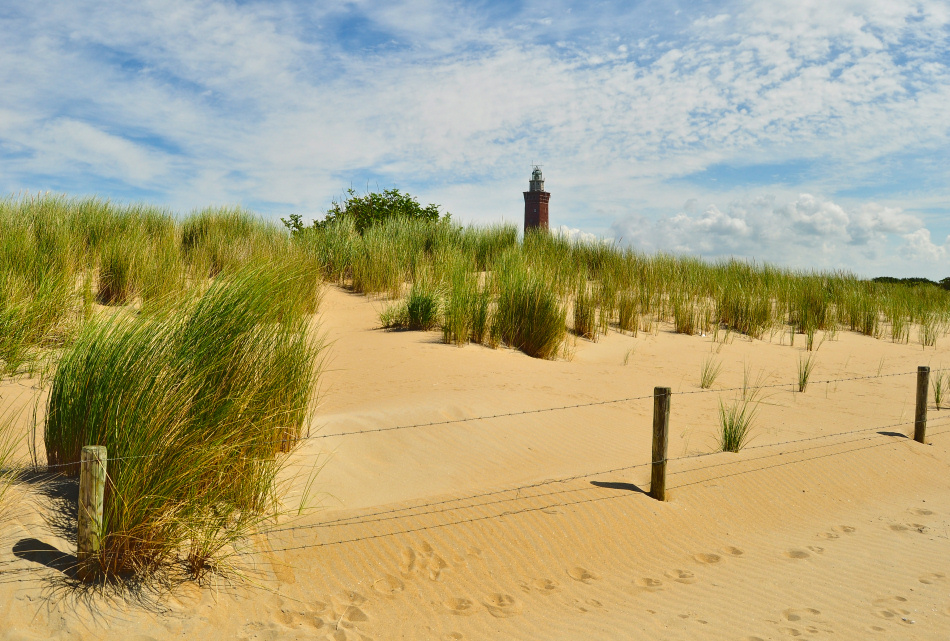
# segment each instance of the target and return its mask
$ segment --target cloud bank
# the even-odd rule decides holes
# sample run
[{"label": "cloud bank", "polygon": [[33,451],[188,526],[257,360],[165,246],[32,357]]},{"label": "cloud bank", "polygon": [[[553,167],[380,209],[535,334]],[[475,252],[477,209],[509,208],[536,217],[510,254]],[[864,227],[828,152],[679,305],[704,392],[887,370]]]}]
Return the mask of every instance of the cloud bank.
[{"label": "cloud bank", "polygon": [[[684,232],[707,225],[719,245],[698,249],[717,255],[740,249],[764,260],[806,263],[818,231],[824,244],[845,247],[856,271],[878,266],[867,253],[894,251],[889,267],[901,276],[919,269],[910,256],[930,256],[931,277],[950,271],[944,238],[950,231],[950,118],[950,9],[944,0],[790,0],[693,3],[613,1],[593,4],[565,0],[479,3],[423,0],[338,2],[198,0],[55,1],[9,5],[0,15],[0,191],[56,190],[154,202],[181,210],[213,203],[242,203],[270,216],[321,212],[345,187],[396,186],[443,205],[462,221],[520,220],[521,199],[532,161],[543,162],[552,197],[551,222],[601,236],[639,215],[650,225],[676,218],[685,199],[712,204],[709,213],[682,211]],[[738,214],[770,196],[784,203],[769,210],[790,237],[789,243],[770,243],[753,217]],[[842,212],[812,210],[797,196],[810,193],[818,203],[837,203]],[[919,221],[914,229],[891,228],[902,215]],[[650,243],[672,246],[656,233]]]}]

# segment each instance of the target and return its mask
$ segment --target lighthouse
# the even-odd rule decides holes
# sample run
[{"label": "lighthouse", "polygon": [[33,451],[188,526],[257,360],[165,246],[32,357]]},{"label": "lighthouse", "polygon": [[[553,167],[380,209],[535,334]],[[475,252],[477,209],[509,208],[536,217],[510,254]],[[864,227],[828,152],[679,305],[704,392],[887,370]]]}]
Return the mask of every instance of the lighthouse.
[{"label": "lighthouse", "polygon": [[548,205],[551,193],[544,191],[544,181],[540,165],[534,165],[528,191],[523,192],[525,204],[524,231],[526,232],[530,229],[548,230]]}]

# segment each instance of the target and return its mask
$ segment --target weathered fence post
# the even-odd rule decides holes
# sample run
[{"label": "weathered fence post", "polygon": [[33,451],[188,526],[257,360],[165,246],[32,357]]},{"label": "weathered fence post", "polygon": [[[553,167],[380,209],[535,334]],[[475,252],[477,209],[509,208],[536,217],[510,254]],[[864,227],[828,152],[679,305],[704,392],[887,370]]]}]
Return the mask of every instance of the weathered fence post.
[{"label": "weathered fence post", "polygon": [[921,443],[925,442],[926,429],[927,423],[927,405],[929,389],[929,382],[930,366],[918,366],[917,387],[914,440]]},{"label": "weathered fence post", "polygon": [[671,387],[655,387],[654,396],[653,438],[652,449],[652,468],[650,492],[650,496],[660,501],[665,501],[666,496],[665,491],[667,453],[668,445],[668,433],[670,410]]},{"label": "weathered fence post", "polygon": [[94,562],[94,558],[100,547],[106,475],[107,451],[105,446],[83,446],[82,450],[79,489],[77,548],[77,577],[84,582],[92,580],[97,574]]}]

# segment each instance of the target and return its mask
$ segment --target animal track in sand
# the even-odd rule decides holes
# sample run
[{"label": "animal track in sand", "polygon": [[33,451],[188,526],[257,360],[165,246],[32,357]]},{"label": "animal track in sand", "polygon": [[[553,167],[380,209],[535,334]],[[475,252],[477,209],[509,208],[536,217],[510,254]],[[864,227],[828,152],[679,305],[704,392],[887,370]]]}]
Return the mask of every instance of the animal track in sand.
[{"label": "animal track in sand", "polygon": [[722,548],[722,552],[726,554],[731,556],[738,557],[744,555],[744,551],[738,547],[732,546],[727,546]]},{"label": "animal track in sand", "polygon": [[840,538],[840,534],[833,532],[822,532],[817,535],[817,537],[826,540],[834,540]]},{"label": "animal track in sand", "polygon": [[405,586],[402,580],[392,575],[387,574],[387,575],[375,581],[372,586],[374,591],[384,596],[394,596],[395,594],[403,591]]},{"label": "animal track in sand", "polygon": [[913,514],[920,516],[929,516],[934,514],[934,512],[928,509],[922,508],[916,508],[908,510]]},{"label": "animal track in sand", "polygon": [[665,575],[680,583],[689,584],[695,583],[697,579],[691,571],[678,569],[674,569],[666,572]]},{"label": "animal track in sand", "polygon": [[822,613],[818,610],[813,608],[790,608],[783,611],[783,617],[790,622],[797,622],[806,619],[810,619],[818,617]]},{"label": "animal track in sand", "polygon": [[887,631],[886,630],[886,628],[876,625],[872,625],[867,627],[868,631],[879,633]]},{"label": "animal track in sand", "polygon": [[927,573],[918,578],[918,581],[923,584],[929,585],[945,580],[946,576],[944,573]]},{"label": "animal track in sand", "polygon": [[875,609],[874,614],[886,620],[903,623],[908,625],[915,624],[914,620],[909,617],[911,613],[905,606],[908,600],[907,598],[899,596],[893,596],[875,600],[871,603]]},{"label": "animal track in sand", "polygon": [[856,532],[856,528],[851,526],[843,525],[839,525],[832,528],[832,529],[838,532],[846,534],[852,534]]},{"label": "animal track in sand", "polygon": [[548,579],[536,579],[531,582],[531,586],[543,594],[552,594],[560,589],[559,584],[555,581]]},{"label": "animal track in sand", "polygon": [[507,618],[521,613],[523,608],[522,603],[510,595],[502,593],[492,593],[485,598],[482,602],[491,615],[500,618]]},{"label": "animal track in sand", "polygon": [[778,629],[784,634],[793,637],[797,637],[803,635],[802,631],[796,628],[788,627],[782,627]]},{"label": "animal track in sand", "polygon": [[823,547],[808,545],[807,549],[817,554],[821,554],[825,551]]},{"label": "animal track in sand", "polygon": [[784,556],[791,559],[805,559],[811,556],[809,552],[805,550],[797,549],[790,549],[784,553]]},{"label": "animal track in sand", "polygon": [[635,579],[634,583],[639,587],[651,591],[660,591],[663,587],[663,581],[656,579],[647,577]]},{"label": "animal track in sand", "polygon": [[567,570],[567,574],[574,580],[589,584],[594,580],[601,578],[599,576],[583,567],[576,566]]},{"label": "animal track in sand", "polygon": [[449,567],[448,563],[426,541],[420,545],[421,551],[417,552],[410,547],[402,551],[402,561],[400,565],[400,572],[404,578],[409,578],[417,572],[422,571],[427,572],[429,580],[438,581],[443,570]]},{"label": "animal track in sand", "polygon": [[700,553],[693,556],[694,560],[700,563],[705,564],[715,564],[720,562],[721,558],[719,555],[710,553]]},{"label": "animal track in sand", "polygon": [[476,610],[477,607],[475,603],[469,599],[461,597],[447,599],[443,604],[452,614],[466,616],[473,614]]}]

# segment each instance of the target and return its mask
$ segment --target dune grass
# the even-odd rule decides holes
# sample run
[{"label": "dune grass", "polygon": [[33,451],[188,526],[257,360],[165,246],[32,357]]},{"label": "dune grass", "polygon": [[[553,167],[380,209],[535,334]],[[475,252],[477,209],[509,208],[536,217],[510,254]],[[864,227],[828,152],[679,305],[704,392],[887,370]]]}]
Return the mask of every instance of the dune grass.
[{"label": "dune grass", "polygon": [[701,389],[709,389],[713,385],[721,370],[722,363],[712,356],[708,356],[703,362],[700,375],[700,385]]},{"label": "dune grass", "polygon": [[798,391],[801,392],[805,392],[812,372],[817,362],[814,354],[809,354],[806,356],[799,356],[797,373]]},{"label": "dune grass", "polygon": [[937,369],[933,374],[931,384],[935,407],[938,411],[942,408],[948,388],[950,388],[950,372],[945,372]]},{"label": "dune grass", "polygon": [[719,407],[719,416],[718,449],[724,452],[731,452],[738,453],[750,440],[756,414],[758,401],[755,393],[734,399],[729,405],[725,405],[720,398]]},{"label": "dune grass", "polygon": [[[202,296],[175,309],[144,317],[122,310],[91,322],[60,361],[49,395],[44,433],[48,463],[67,464],[78,460],[82,445],[106,445],[110,460],[100,566],[105,575],[144,574],[181,562],[195,575],[211,569],[223,549],[276,507],[275,480],[283,462],[277,453],[288,451],[301,436],[314,394],[321,346],[307,333],[308,280],[312,276],[283,263],[249,267],[216,281]],[[79,471],[68,464],[63,471],[72,475]]]}]

